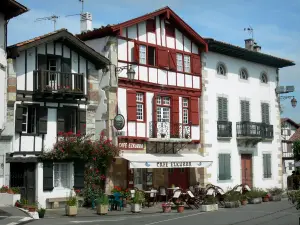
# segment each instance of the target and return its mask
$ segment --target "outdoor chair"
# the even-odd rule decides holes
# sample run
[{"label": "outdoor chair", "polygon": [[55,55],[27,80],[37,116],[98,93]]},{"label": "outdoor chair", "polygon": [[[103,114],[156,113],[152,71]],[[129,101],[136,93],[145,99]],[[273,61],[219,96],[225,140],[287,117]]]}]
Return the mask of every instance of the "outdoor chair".
[{"label": "outdoor chair", "polygon": [[195,189],[194,186],[190,186],[189,189],[192,193],[195,193]]},{"label": "outdoor chair", "polygon": [[159,192],[158,195],[159,201],[163,201],[164,198],[166,202],[167,200],[167,192],[165,187],[164,186],[160,186],[159,188]]},{"label": "outdoor chair", "polygon": [[117,192],[113,194],[114,198],[113,201],[113,205],[116,206],[112,208],[116,208],[117,211],[119,207],[120,212],[122,209],[123,211],[123,206],[122,195],[118,192]]},{"label": "outdoor chair", "polygon": [[183,191],[182,189],[179,189],[175,190],[173,195],[172,198],[173,203],[176,204],[176,203],[180,198]]},{"label": "outdoor chair", "polygon": [[150,203],[153,203],[153,206],[156,202],[157,204],[157,192],[155,191],[158,191],[154,188],[150,188],[151,193],[150,191],[150,193],[146,193],[147,202],[148,204],[148,208],[150,207]]},{"label": "outdoor chair", "polygon": [[198,203],[199,204],[200,203],[199,199],[196,198],[193,193],[189,190],[187,190],[187,198],[185,198],[185,203],[192,209],[194,209],[190,206],[193,205],[197,210],[199,207]]}]

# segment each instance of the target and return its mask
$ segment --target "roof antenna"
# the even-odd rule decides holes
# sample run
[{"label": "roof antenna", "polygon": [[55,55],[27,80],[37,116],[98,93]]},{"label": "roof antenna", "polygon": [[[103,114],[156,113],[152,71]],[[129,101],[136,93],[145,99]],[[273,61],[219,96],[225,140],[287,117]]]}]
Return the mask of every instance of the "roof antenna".
[{"label": "roof antenna", "polygon": [[64,16],[67,17],[73,16],[82,15],[84,11],[84,1],[86,0],[79,0],[80,3],[81,1],[81,12],[79,14],[75,14]]},{"label": "roof antenna", "polygon": [[249,25],[249,27],[248,28],[244,28],[244,31],[248,31],[249,35],[251,35],[251,36],[254,41],[254,32],[253,28]]},{"label": "roof antenna", "polygon": [[54,24],[54,32],[56,29],[56,24],[57,20],[59,17],[55,15],[51,15],[53,16],[38,18],[34,21],[37,22],[45,20],[51,20]]}]

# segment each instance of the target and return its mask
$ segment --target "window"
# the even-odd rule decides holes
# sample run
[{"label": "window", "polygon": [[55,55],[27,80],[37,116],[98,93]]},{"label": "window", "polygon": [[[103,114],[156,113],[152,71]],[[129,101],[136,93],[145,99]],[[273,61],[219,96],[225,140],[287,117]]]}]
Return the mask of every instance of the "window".
[{"label": "window", "polygon": [[155,58],[156,58],[155,53],[156,49],[153,47],[148,46],[147,59],[148,59],[147,62],[148,60],[148,65],[152,65],[154,66],[156,65]]},{"label": "window", "polygon": [[146,28],[147,32],[151,32],[155,33],[156,25],[155,24],[155,20],[154,19],[150,19],[148,20],[147,20],[146,24]]},{"label": "window", "polygon": [[142,64],[146,64],[146,46],[144,45],[140,45],[139,48],[139,63]]},{"label": "window", "polygon": [[60,132],[71,132],[76,133],[78,130],[82,133],[86,132],[85,131],[86,117],[86,111],[73,107],[59,107],[57,111],[57,131]]},{"label": "window", "polygon": [[28,133],[28,134],[32,133],[36,133],[36,127],[37,123],[36,119],[37,115],[37,111],[36,107],[32,106],[26,106],[28,107],[23,107],[22,120],[22,133]]},{"label": "window", "polygon": [[189,113],[189,100],[187,98],[183,98],[182,100],[183,112],[183,124],[189,124],[189,115],[188,117]]},{"label": "window", "polygon": [[263,178],[271,178],[272,174],[271,171],[271,154],[263,154]]},{"label": "window", "polygon": [[171,24],[167,23],[165,23],[166,36],[171,37],[175,37],[175,29]]},{"label": "window", "polygon": [[54,187],[63,188],[70,188],[70,165],[67,163],[56,163],[53,165],[54,175]]},{"label": "window", "polygon": [[170,97],[164,97],[158,96],[157,99],[157,121],[160,122],[170,122]]},{"label": "window", "polygon": [[231,158],[230,154],[219,154],[219,180],[230,180],[231,178],[231,164],[230,162]]},{"label": "window", "polygon": [[67,110],[70,111],[66,114],[65,119],[65,132],[69,132],[70,131],[74,133],[76,133],[77,127],[76,128],[77,120],[77,114],[76,110]]},{"label": "window", "polygon": [[184,72],[186,72],[190,73],[191,71],[191,67],[190,69],[191,65],[190,60],[190,56],[186,55],[184,55]]},{"label": "window", "polygon": [[293,163],[289,162],[288,166],[289,168],[289,170],[293,170]]},{"label": "window", "polygon": [[222,75],[225,76],[226,74],[226,72],[225,65],[221,63],[220,62],[217,66],[217,73],[218,75]]},{"label": "window", "polygon": [[268,83],[268,79],[266,74],[264,73],[262,73],[261,78],[261,83]]},{"label": "window", "polygon": [[262,122],[263,123],[268,124],[270,123],[269,112],[269,104],[267,103],[262,103],[261,106]]},{"label": "window", "polygon": [[144,119],[144,94],[142,93],[136,93],[136,99],[137,105],[136,103],[137,109],[137,121],[143,121]]},{"label": "window", "polygon": [[177,52],[176,57],[177,61],[176,59],[177,63],[177,71],[181,71],[182,73],[183,69],[183,63],[182,54],[178,53]]},{"label": "window", "polygon": [[245,69],[241,69],[240,72],[240,79],[247,80],[248,80],[248,74],[246,70]]},{"label": "window", "polygon": [[248,121],[249,123],[250,119],[250,105],[249,101],[242,100],[241,103],[241,121]]},{"label": "window", "polygon": [[228,121],[228,104],[227,106],[228,101],[227,98],[223,97],[218,97],[218,121]]},{"label": "window", "polygon": [[58,64],[58,59],[54,58],[49,58],[48,61],[48,70],[50,71],[48,77],[47,84],[53,87],[54,87],[55,83],[57,83],[57,76],[56,72],[59,71],[58,66],[59,62]]}]

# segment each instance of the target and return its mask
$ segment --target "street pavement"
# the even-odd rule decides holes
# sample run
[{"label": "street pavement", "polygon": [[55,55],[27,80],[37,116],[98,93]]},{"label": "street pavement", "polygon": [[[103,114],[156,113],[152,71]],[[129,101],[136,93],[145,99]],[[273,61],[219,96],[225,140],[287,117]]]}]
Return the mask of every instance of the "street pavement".
[{"label": "street pavement", "polygon": [[11,225],[24,224],[30,221],[31,219],[29,216],[19,209],[15,207],[9,207],[1,206],[0,209],[0,225]]},{"label": "street pavement", "polygon": [[181,214],[175,212],[170,214],[164,213],[143,214],[121,215],[116,214],[112,215],[89,217],[84,217],[84,215],[79,215],[76,217],[63,217],[53,218],[49,217],[31,222],[30,225],[74,225],[79,224],[96,225],[100,224],[105,225],[179,225],[257,225],[263,224],[264,225],[299,225],[299,212],[287,200],[283,200],[280,202],[271,202],[254,205],[241,206],[240,208],[228,209],[222,208],[215,212],[202,212],[198,210],[185,210],[185,212]]}]

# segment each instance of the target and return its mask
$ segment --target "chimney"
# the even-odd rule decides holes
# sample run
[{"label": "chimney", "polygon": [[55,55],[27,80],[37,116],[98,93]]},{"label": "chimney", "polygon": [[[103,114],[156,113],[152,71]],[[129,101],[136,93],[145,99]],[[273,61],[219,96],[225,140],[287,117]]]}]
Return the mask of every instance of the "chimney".
[{"label": "chimney", "polygon": [[261,46],[255,45],[254,48],[255,53],[256,52],[260,52],[261,50]]},{"label": "chimney", "polygon": [[245,48],[252,51],[254,50],[254,41],[251,37],[251,39],[246,39],[245,42]]},{"label": "chimney", "polygon": [[87,13],[83,13],[81,14],[80,23],[80,29],[81,33],[87,32],[92,30],[92,17],[91,13],[85,12]]}]

